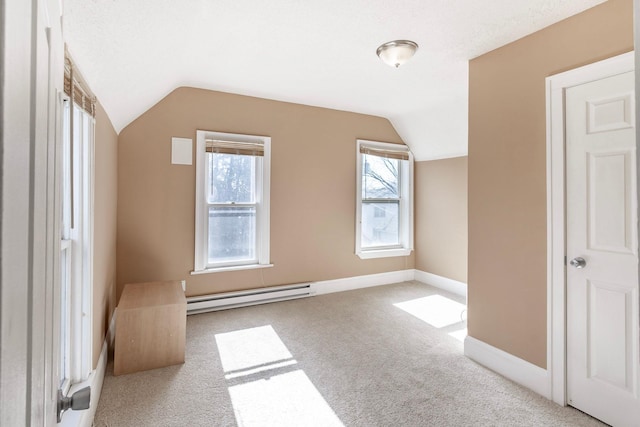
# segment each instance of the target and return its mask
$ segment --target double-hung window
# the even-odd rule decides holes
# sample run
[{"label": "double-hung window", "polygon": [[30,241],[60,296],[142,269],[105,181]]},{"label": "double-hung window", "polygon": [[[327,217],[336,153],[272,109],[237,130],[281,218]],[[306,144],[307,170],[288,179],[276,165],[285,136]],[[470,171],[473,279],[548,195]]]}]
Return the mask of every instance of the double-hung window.
[{"label": "double-hung window", "polygon": [[357,192],[356,225],[356,253],[361,259],[409,255],[413,248],[413,157],[407,146],[371,141],[357,140]]},{"label": "double-hung window", "polygon": [[270,266],[269,261],[269,197],[270,137],[233,134],[205,131],[197,131],[196,180],[196,224],[194,273],[209,272]]},{"label": "double-hung window", "polygon": [[[60,339],[54,344],[59,347],[58,358],[59,362],[58,369],[59,387],[64,395],[74,391],[74,385],[86,380],[93,368],[92,343],[93,231],[94,208],[93,204],[94,192],[94,131],[93,104],[84,101],[85,95],[74,85],[74,101],[68,96],[61,96],[60,102],[61,112],[59,119],[62,125],[59,185],[61,236],[59,266],[59,288],[57,292],[59,299],[57,304]],[[67,88],[69,88],[71,79],[66,77]]]}]

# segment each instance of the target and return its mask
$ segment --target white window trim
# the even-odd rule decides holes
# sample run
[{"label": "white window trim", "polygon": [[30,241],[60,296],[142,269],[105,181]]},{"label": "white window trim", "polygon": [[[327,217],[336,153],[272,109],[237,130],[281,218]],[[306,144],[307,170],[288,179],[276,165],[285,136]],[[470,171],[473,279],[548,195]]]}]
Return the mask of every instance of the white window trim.
[{"label": "white window trim", "polygon": [[[194,269],[191,275],[271,267],[270,260],[270,179],[271,157],[270,152],[271,137],[197,130],[196,135],[196,193],[195,216],[195,236]],[[208,248],[208,223],[205,193],[205,147],[207,138],[229,141],[262,143],[264,147],[262,164],[258,171],[257,184],[262,186],[262,192],[258,191],[256,232],[257,236],[256,248],[257,262],[239,265],[224,265],[217,267],[207,266]]]},{"label": "white window trim", "polygon": [[[358,139],[356,146],[357,163],[356,168],[356,221],[355,254],[362,259],[368,259],[388,257],[408,256],[413,250],[414,239],[413,234],[413,213],[414,207],[413,194],[414,176],[413,155],[407,146],[382,142]],[[362,248],[361,243],[362,188],[362,155],[360,151],[361,146],[409,153],[408,167],[401,168],[400,180],[401,184],[400,207],[400,228],[399,232],[400,245],[387,248],[380,247],[370,248]]]}]

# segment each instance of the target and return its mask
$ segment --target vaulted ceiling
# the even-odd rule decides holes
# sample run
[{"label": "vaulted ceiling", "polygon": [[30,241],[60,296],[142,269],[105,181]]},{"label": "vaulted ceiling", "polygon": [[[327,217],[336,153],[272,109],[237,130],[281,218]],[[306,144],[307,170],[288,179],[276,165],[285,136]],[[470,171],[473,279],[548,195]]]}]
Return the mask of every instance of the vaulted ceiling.
[{"label": "vaulted ceiling", "polygon": [[[599,4],[601,0],[65,0],[64,31],[69,50],[83,76],[102,104],[118,132],[177,87],[189,86],[387,117],[419,161],[467,154],[468,60]],[[400,69],[394,69],[381,62],[374,52],[380,44],[397,39],[412,39],[420,46],[416,55]]]}]

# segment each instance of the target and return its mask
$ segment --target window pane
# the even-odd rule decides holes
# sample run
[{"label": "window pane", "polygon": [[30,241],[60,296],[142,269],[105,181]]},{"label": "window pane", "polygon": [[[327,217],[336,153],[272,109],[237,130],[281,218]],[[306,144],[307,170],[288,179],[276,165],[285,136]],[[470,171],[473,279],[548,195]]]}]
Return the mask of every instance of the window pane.
[{"label": "window pane", "polygon": [[399,159],[390,159],[372,155],[363,154],[362,159],[363,163],[362,168],[362,199],[375,198],[399,198],[398,179],[399,163]]},{"label": "window pane", "polygon": [[367,247],[399,245],[399,223],[398,219],[399,207],[399,201],[388,203],[376,203],[362,202],[362,216],[361,247]]},{"label": "window pane", "polygon": [[256,207],[231,207],[209,207],[209,244],[208,263],[231,262],[256,259],[255,247],[256,243]]},{"label": "window pane", "polygon": [[71,174],[71,156],[70,119],[70,109],[69,102],[64,102],[63,123],[62,156],[62,174],[61,191],[60,196],[62,205],[61,220],[61,233],[63,239],[69,239],[71,223]]},{"label": "window pane", "polygon": [[208,203],[227,203],[231,202],[242,203],[254,203],[254,198],[256,157],[250,156],[230,154],[212,153],[206,153],[210,173],[208,189]]},{"label": "window pane", "polygon": [[69,361],[71,340],[70,336],[71,316],[70,302],[71,284],[71,271],[70,249],[67,247],[61,250],[60,257],[61,288],[60,289],[60,353],[59,378],[60,382],[59,386],[61,389],[65,382],[69,377]]}]

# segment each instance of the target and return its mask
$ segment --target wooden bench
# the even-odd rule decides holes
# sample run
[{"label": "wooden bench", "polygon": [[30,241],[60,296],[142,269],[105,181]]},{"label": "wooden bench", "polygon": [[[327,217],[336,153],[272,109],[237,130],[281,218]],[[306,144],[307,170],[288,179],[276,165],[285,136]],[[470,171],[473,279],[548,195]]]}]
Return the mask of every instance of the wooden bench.
[{"label": "wooden bench", "polygon": [[185,359],[186,313],[186,300],[180,281],[171,281],[167,282],[154,282],[126,284],[118,305],[116,317],[116,331],[114,357],[114,375],[119,375],[184,363]]}]

